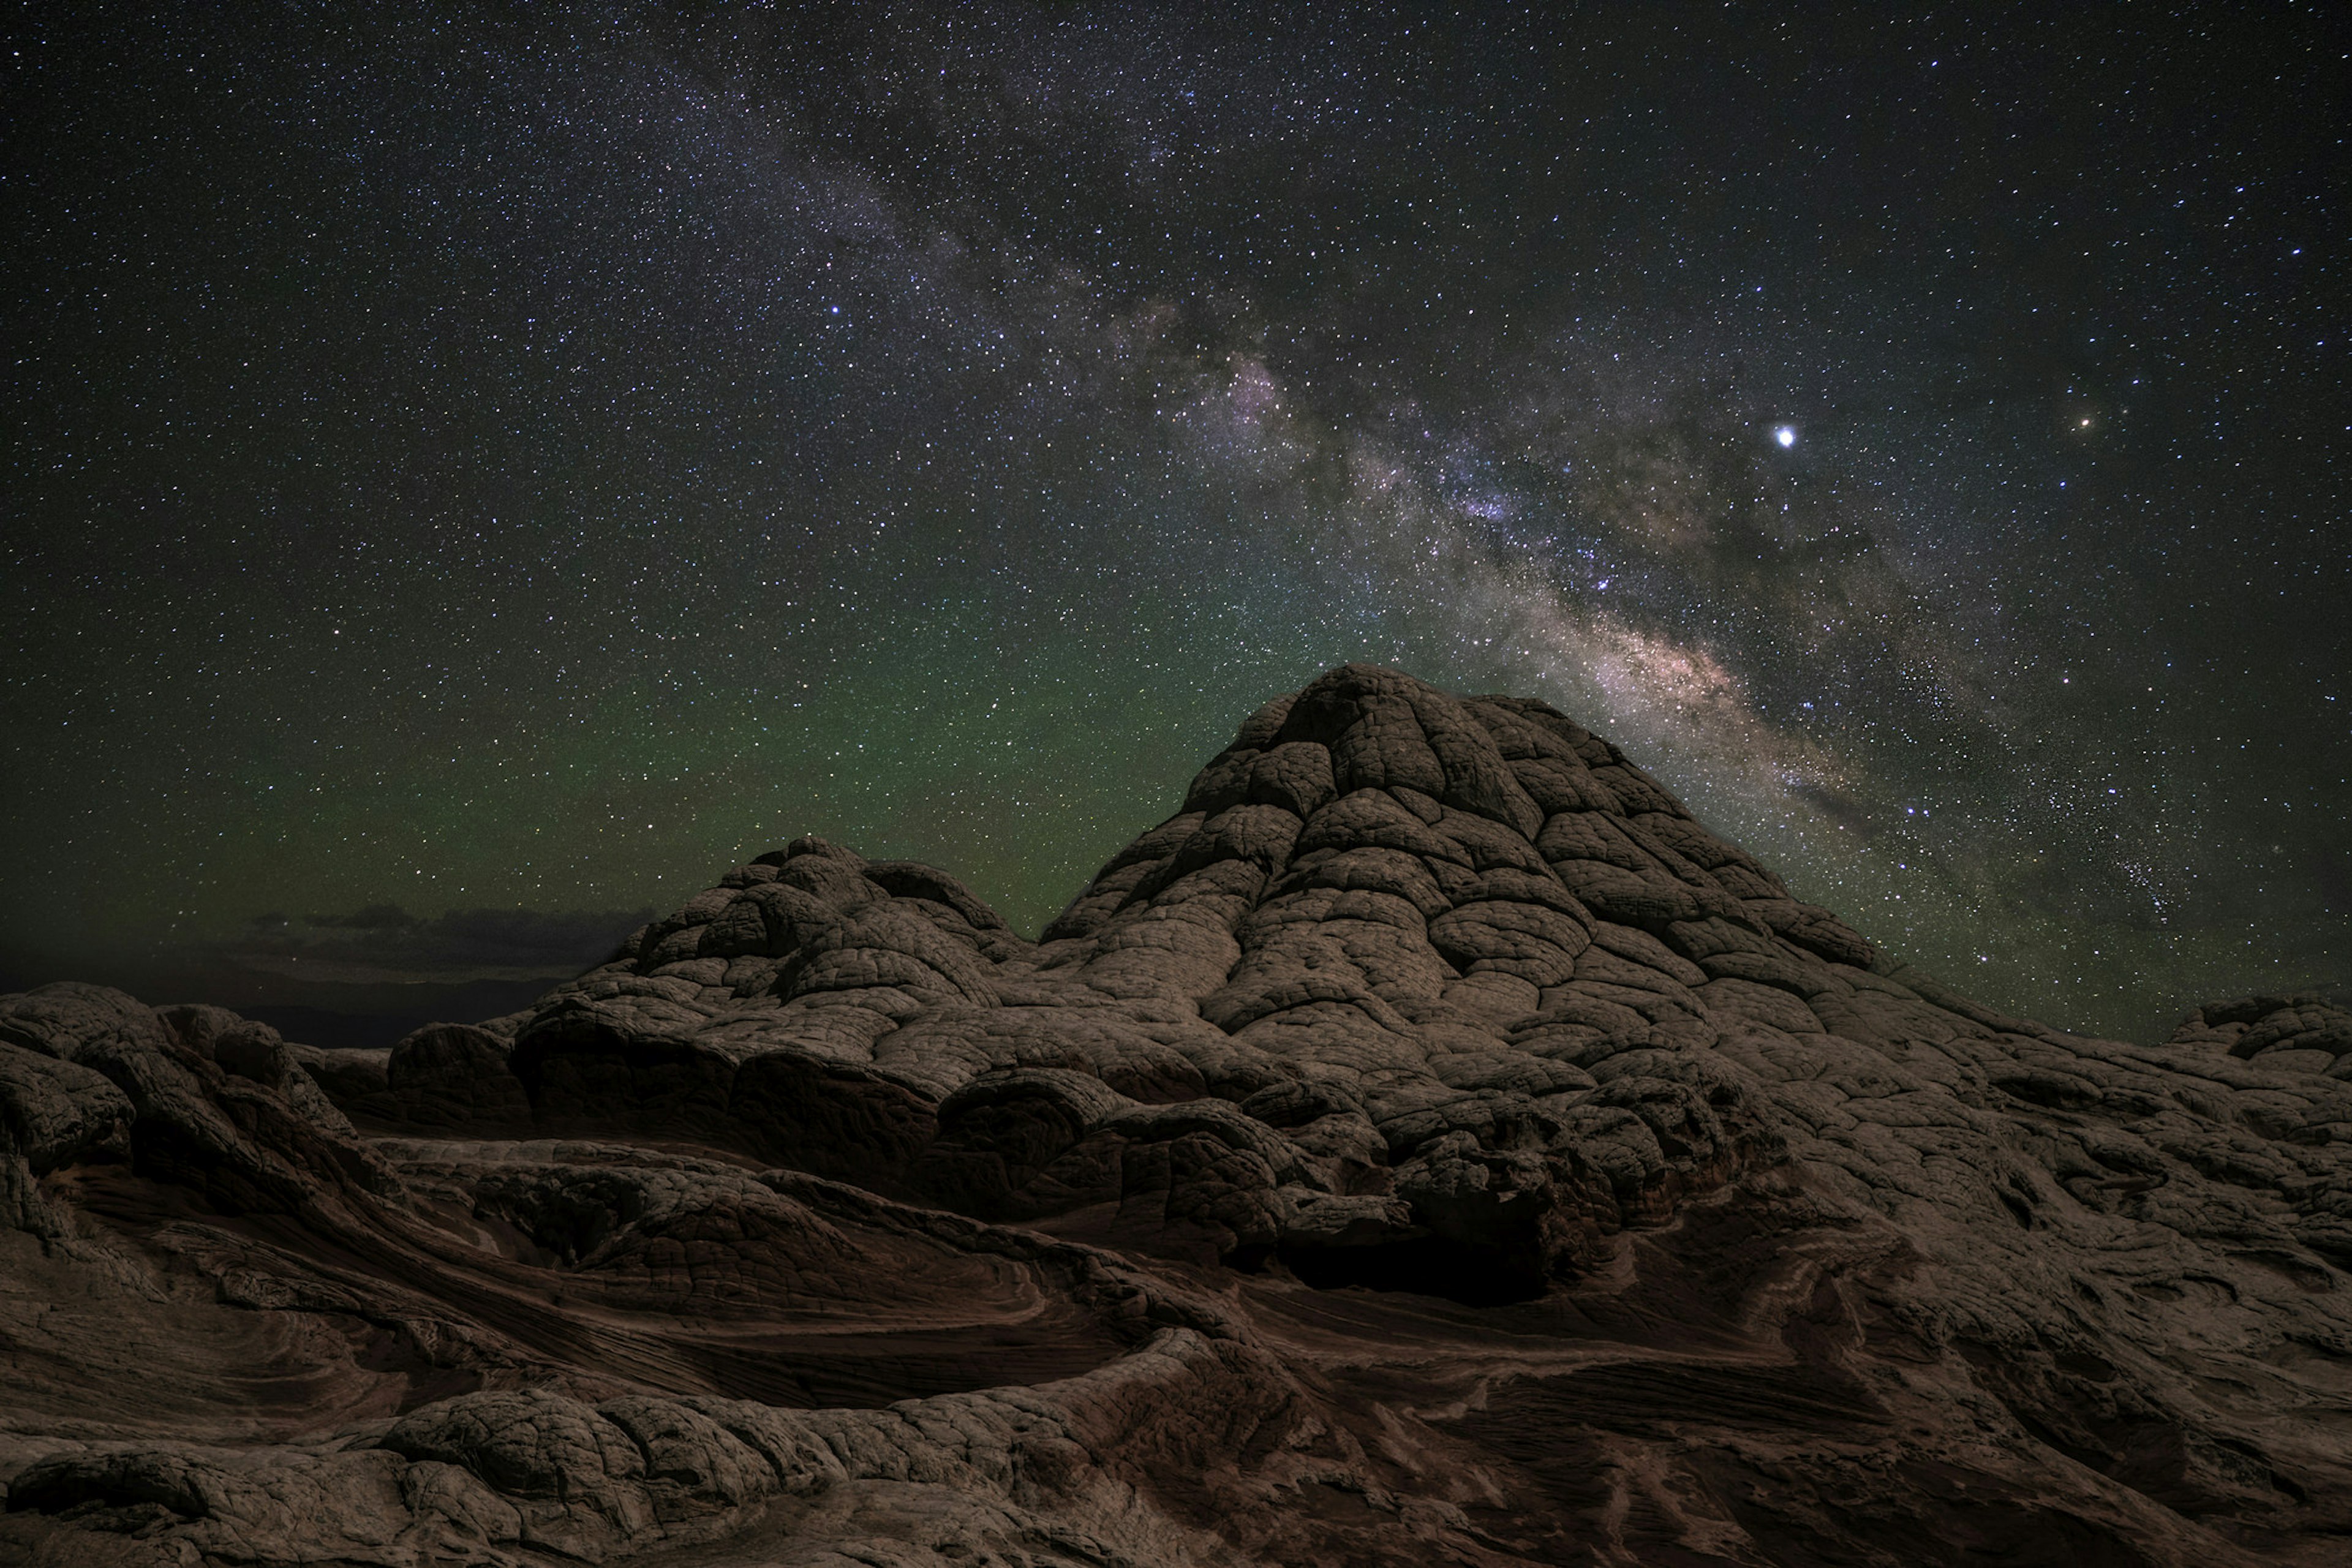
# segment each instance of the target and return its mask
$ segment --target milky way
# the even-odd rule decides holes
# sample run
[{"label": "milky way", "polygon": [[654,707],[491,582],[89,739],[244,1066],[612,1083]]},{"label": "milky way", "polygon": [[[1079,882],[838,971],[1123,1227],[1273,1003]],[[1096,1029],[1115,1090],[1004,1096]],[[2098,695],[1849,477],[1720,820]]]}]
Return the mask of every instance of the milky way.
[{"label": "milky way", "polygon": [[2346,599],[2345,47],[2322,16],[2087,17],[1995,28],[1892,15],[1606,7],[1432,20],[1415,10],[1296,9],[1211,27],[1191,8],[608,8],[486,23],[395,6],[38,19],[10,66],[12,395],[1,691],[10,838],[0,918],[15,948],[88,953],[224,940],[387,904],[415,917],[526,906],[564,921],[677,900],[733,860],[805,830],[952,868],[1034,931],[1112,849],[1160,816],[1250,708],[1349,658],[1394,664],[1451,689],[1538,694],[1619,742],[1721,830],[1897,952],[1990,1000],[2076,1026],[2146,1035],[2197,998],[2352,975],[2352,618]]}]

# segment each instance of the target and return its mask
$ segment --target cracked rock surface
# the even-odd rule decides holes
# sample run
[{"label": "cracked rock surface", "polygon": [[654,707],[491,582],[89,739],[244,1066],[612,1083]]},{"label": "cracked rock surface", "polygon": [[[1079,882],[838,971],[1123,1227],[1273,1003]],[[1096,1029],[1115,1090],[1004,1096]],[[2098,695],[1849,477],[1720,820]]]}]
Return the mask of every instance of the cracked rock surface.
[{"label": "cracked rock surface", "polygon": [[2352,1550],[2352,1010],[2331,994],[2209,1003],[2156,1047],[2084,1038],[2000,1015],[1903,967],[1707,829],[1620,752],[1538,701],[1449,696],[1399,672],[1351,664],[1260,709],[1193,782],[1178,814],[1118,854],[1033,943],[945,872],[805,838],[746,864],[522,1015],[424,1028],[387,1052],[321,1051],[231,1014],[68,984],[0,1000],[0,1563],[373,1564],[2340,1563]]}]

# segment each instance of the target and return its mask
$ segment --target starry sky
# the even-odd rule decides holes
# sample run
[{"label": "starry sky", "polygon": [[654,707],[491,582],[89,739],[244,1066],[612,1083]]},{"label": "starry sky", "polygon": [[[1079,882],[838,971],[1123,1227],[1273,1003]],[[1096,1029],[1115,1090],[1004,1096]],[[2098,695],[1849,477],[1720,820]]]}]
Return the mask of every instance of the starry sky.
[{"label": "starry sky", "polygon": [[2330,6],[1202,5],[335,5],[37,7],[17,17],[5,68],[8,436],[0,564],[0,939],[20,977],[105,976],[174,952],[344,963],[352,974],[543,973],[800,832],[947,866],[1033,932],[1129,837],[1162,816],[1251,708],[1350,658],[1400,666],[1449,689],[1538,694],[1616,741],[1720,830],[1888,947],[1988,1001],[2079,1029],[2158,1038],[2195,1000],[2352,977],[2352,292],[2347,276],[2352,27]]}]

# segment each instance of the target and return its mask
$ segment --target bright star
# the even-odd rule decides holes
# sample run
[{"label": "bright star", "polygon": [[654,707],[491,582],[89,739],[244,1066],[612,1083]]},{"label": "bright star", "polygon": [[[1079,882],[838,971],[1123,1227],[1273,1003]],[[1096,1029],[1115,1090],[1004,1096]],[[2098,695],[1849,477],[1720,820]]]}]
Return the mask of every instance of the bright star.
[{"label": "bright star", "polygon": [[1792,426],[1781,426],[1775,430],[1774,437],[1780,446],[1785,448],[1793,447],[1798,435]]}]

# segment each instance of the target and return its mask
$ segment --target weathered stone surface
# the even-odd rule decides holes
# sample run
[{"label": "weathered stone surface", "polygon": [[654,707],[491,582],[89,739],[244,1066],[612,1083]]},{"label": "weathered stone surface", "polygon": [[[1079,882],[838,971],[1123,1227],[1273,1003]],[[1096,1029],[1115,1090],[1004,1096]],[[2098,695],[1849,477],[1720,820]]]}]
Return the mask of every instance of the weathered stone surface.
[{"label": "weathered stone surface", "polygon": [[385,1053],[380,1089],[350,1066],[326,1081],[343,1093],[355,1112],[387,1124],[420,1127],[529,1128],[533,1111],[522,1083],[510,1069],[513,1040],[487,1028],[470,1025],[430,1024],[405,1036]]},{"label": "weathered stone surface", "polygon": [[2352,1531],[2352,1011],[2333,993],[2209,1004],[2162,1046],[2084,1039],[1994,1012],[1899,965],[1703,826],[1614,748],[1537,701],[1448,696],[1397,672],[1349,665],[1255,712],[1166,823],[1132,843],[1031,943],[946,873],[806,839],[748,862],[520,1018],[421,1029],[389,1053],[322,1052],[230,1014],[64,985],[0,1001],[1,1555],[50,1563],[2333,1563]]}]

